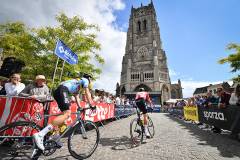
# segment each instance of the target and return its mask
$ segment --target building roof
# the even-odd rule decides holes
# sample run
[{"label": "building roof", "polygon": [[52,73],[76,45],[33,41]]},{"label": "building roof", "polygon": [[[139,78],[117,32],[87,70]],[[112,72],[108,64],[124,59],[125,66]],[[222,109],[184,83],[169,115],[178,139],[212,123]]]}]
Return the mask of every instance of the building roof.
[{"label": "building roof", "polygon": [[204,87],[196,88],[193,94],[198,94],[207,93],[207,90],[208,86],[206,86]]},{"label": "building roof", "polygon": [[181,86],[178,84],[171,84],[171,88],[177,89],[181,89]]},{"label": "building roof", "polygon": [[204,87],[196,88],[193,94],[200,94],[207,93],[207,91],[208,87],[220,87],[221,86],[222,87],[224,91],[228,92],[232,92],[233,89],[231,87],[228,82],[225,82],[216,84],[211,84],[209,85]]}]

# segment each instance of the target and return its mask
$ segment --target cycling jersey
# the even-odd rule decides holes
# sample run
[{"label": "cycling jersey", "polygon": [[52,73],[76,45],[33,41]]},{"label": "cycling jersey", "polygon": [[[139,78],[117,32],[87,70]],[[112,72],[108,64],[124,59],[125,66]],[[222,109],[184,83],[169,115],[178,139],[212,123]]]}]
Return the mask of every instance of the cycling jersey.
[{"label": "cycling jersey", "polygon": [[69,94],[77,94],[82,89],[80,88],[85,88],[89,87],[89,83],[88,79],[84,78],[82,78],[79,80],[74,79],[65,81],[61,83],[53,93],[54,98],[56,101],[61,111],[64,111],[69,110],[70,103],[69,100]]},{"label": "cycling jersey", "polygon": [[145,101],[149,102],[150,104],[151,102],[151,100],[149,96],[148,92],[138,92],[136,95],[136,99],[135,97],[137,107],[138,107],[143,114],[146,114],[147,113],[147,109]]},{"label": "cycling jersey", "polygon": [[148,92],[138,92],[136,95],[136,96],[135,100],[142,99],[143,99],[149,102],[150,104],[151,102]]},{"label": "cycling jersey", "polygon": [[65,81],[60,84],[60,85],[64,86],[68,89],[69,93],[74,94],[74,93],[78,93],[82,86],[82,88],[87,88],[89,86],[89,82],[88,79],[84,78],[79,79],[81,80],[74,79]]}]

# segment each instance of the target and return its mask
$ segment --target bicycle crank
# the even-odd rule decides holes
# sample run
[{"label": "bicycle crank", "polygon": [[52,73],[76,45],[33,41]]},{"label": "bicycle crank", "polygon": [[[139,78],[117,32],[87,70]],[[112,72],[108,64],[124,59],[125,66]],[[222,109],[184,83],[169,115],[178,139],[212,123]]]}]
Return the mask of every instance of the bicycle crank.
[{"label": "bicycle crank", "polygon": [[60,148],[57,143],[58,142],[56,142],[53,140],[47,140],[44,144],[45,150],[43,152],[44,157],[45,156],[49,156],[53,154],[58,148]]}]

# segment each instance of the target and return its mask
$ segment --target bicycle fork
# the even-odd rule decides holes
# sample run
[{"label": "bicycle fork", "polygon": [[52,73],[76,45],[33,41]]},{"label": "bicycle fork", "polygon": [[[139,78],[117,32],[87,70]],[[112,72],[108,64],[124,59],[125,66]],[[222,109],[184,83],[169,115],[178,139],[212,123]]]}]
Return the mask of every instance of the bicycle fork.
[{"label": "bicycle fork", "polygon": [[88,138],[86,132],[84,125],[82,121],[80,121],[80,130],[82,134],[83,139],[87,139]]}]

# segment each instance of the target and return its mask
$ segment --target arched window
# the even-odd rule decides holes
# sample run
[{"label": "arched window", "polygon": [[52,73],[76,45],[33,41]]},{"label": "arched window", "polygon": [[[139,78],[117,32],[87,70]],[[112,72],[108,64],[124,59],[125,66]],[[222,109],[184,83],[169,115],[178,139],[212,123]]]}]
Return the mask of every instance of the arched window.
[{"label": "arched window", "polygon": [[141,32],[141,23],[142,22],[138,21],[138,31]]},{"label": "arched window", "polygon": [[147,30],[147,21],[145,20],[143,21],[144,25],[144,30]]}]

